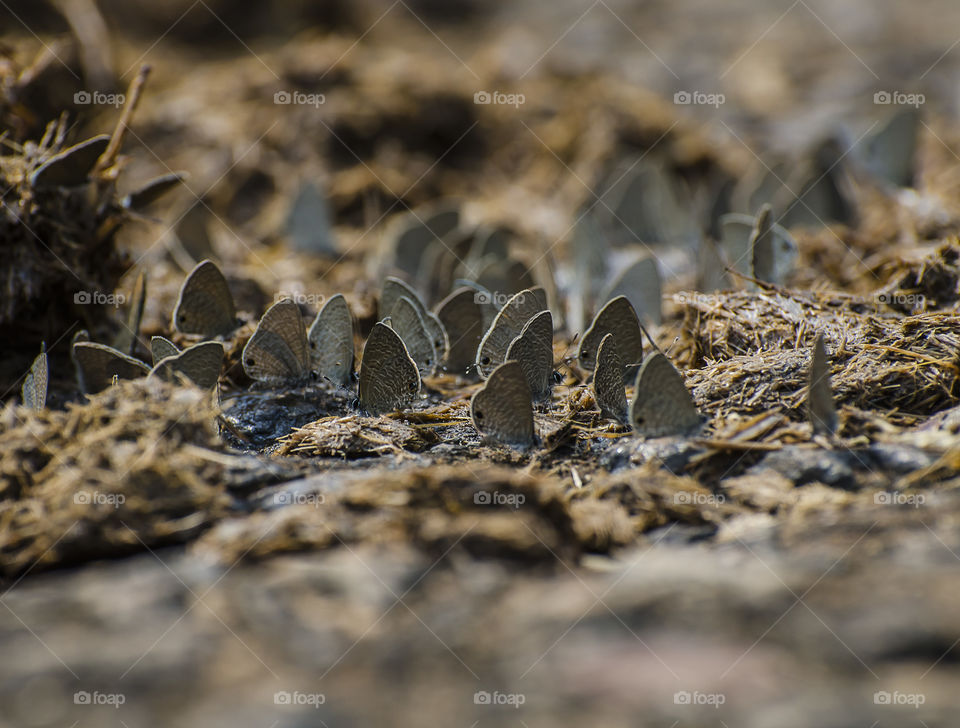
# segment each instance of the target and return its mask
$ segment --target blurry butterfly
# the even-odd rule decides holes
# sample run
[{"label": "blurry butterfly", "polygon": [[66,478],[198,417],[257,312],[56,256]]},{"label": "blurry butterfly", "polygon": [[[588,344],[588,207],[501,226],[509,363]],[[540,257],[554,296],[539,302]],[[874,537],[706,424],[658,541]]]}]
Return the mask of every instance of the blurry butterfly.
[{"label": "blurry butterfly", "polygon": [[163,175],[148,182],[140,188],[126,195],[120,204],[126,209],[138,212],[142,212],[168,192],[186,180],[188,175],[184,172],[177,172]]},{"label": "blurry butterfly", "polygon": [[151,377],[155,376],[164,380],[176,383],[182,376],[197,386],[204,389],[213,389],[218,382],[224,355],[223,344],[219,342],[205,341],[190,347],[179,353],[161,359],[150,372]]},{"label": "blurry butterfly", "polygon": [[76,368],[80,388],[87,394],[97,393],[111,385],[115,379],[133,379],[148,375],[150,371],[146,364],[111,347],[101,344],[85,341],[78,341],[72,345],[72,358]]},{"label": "blurry butterfly", "polygon": [[626,296],[620,296],[610,301],[598,312],[591,325],[581,340],[578,355],[580,366],[589,371],[595,368],[598,347],[606,334],[614,334],[618,352],[625,367],[637,366],[643,359],[643,333],[636,313]]},{"label": "blurry butterfly", "polygon": [[173,326],[177,331],[187,334],[198,334],[206,338],[229,335],[237,326],[236,310],[233,297],[222,273],[215,263],[210,260],[204,260],[195,267],[187,277],[182,285],[173,317]]},{"label": "blurry butterfly", "polygon": [[838,419],[831,386],[829,363],[823,334],[819,334],[816,339],[812,353],[809,374],[809,384],[807,400],[807,408],[808,418],[812,425],[814,434],[832,435],[837,431]]},{"label": "blurry butterfly", "polygon": [[640,435],[651,438],[676,435],[691,435],[702,427],[703,421],[680,373],[662,353],[656,351],[645,359],[637,375],[634,396],[629,408],[629,416],[632,427]]},{"label": "blurry butterfly", "polygon": [[286,382],[291,383],[303,381],[310,376],[310,358],[305,326],[298,305],[288,299],[282,299],[269,308],[259,322],[256,330],[243,349],[242,358],[243,369],[250,378],[264,382],[273,383]]},{"label": "blurry butterfly", "polygon": [[920,111],[913,107],[904,107],[883,122],[880,128],[868,137],[864,143],[866,167],[873,175],[891,187],[900,188],[912,187],[914,183],[916,158],[920,128],[922,123]]},{"label": "blurry butterfly", "polygon": [[52,156],[34,170],[29,177],[30,184],[35,188],[58,187],[71,187],[84,184],[99,158],[108,147],[110,139],[109,135],[99,135],[63,150]]},{"label": "blurry butterfly", "polygon": [[511,343],[507,352],[506,361],[514,360],[519,363],[528,384],[533,401],[541,401],[549,398],[551,389],[553,368],[553,320],[550,311],[541,311],[530,319],[524,326],[520,334]]},{"label": "blurry butterfly", "polygon": [[326,255],[336,254],[336,247],[333,235],[329,202],[316,186],[310,182],[304,182],[300,186],[287,217],[286,226],[287,232],[296,249],[305,252]]},{"label": "blurry butterfly", "polygon": [[34,360],[21,388],[22,401],[24,405],[37,411],[43,410],[46,404],[49,373],[47,356],[44,346],[42,351]]},{"label": "blurry butterfly", "polygon": [[476,361],[477,369],[482,377],[486,377],[500,364],[504,362],[510,344],[522,331],[526,323],[535,315],[547,309],[546,292],[541,286],[521,291],[509,298],[497,315],[482,340],[478,349]]},{"label": "blurry butterfly", "polygon": [[[744,274],[752,275],[753,263],[755,252],[751,245],[758,219],[752,216],[738,213],[731,213],[721,217],[723,236],[722,245],[732,268]],[[775,223],[770,223],[772,235],[763,239],[763,246],[768,244],[773,248],[765,248],[760,255],[766,261],[772,260],[772,266],[762,262],[761,269],[766,265],[766,269],[760,271],[766,274],[772,269],[772,276],[760,279],[780,285],[793,270],[798,254],[797,243],[787,230]]]},{"label": "blurry butterfly", "polygon": [[420,378],[417,366],[410,357],[400,336],[387,324],[378,321],[374,326],[366,342],[362,356],[359,379],[359,402],[361,409],[375,415],[395,411],[411,401],[420,392]]},{"label": "blurry butterfly", "polygon": [[336,294],[326,301],[311,325],[307,336],[310,348],[312,366],[318,375],[342,387],[349,385],[353,374],[354,354],[353,324],[351,312],[343,294]]},{"label": "blurry butterfly", "polygon": [[466,374],[474,367],[479,344],[485,330],[482,305],[477,302],[477,291],[469,287],[461,287],[454,291],[437,306],[436,314],[447,333],[449,344],[444,364],[445,371]]},{"label": "blurry butterfly", "polygon": [[662,325],[662,287],[660,273],[655,259],[648,256],[638,260],[624,270],[611,284],[601,298],[604,302],[623,295],[628,299],[638,316],[655,325]]},{"label": "blurry butterfly", "polygon": [[597,352],[596,363],[593,381],[594,396],[602,414],[615,420],[624,426],[629,424],[628,406],[626,396],[624,378],[624,366],[618,352],[614,334],[608,333],[603,336]]},{"label": "blurry butterfly", "polygon": [[414,278],[418,273],[423,255],[430,244],[446,236],[459,227],[460,221],[459,207],[454,203],[441,203],[432,209],[409,212],[403,218],[402,227],[392,243],[392,267]]},{"label": "blurry butterfly", "polygon": [[530,390],[520,362],[510,360],[497,366],[490,374],[483,387],[473,395],[470,405],[472,422],[477,430],[487,438],[498,442],[525,447],[533,445],[535,441],[533,410]]}]

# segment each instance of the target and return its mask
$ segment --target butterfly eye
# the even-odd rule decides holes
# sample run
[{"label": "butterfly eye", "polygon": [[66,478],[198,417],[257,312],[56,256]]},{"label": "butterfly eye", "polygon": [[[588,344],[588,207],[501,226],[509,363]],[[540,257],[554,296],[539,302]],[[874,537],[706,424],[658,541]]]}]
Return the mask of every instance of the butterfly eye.
[{"label": "butterfly eye", "polygon": [[429,357],[428,356],[425,360],[426,367],[427,366],[431,366],[432,364],[432,359]]},{"label": "butterfly eye", "polygon": [[409,389],[412,393],[417,391],[417,384],[413,382],[412,381],[409,385]]},{"label": "butterfly eye", "polygon": [[481,421],[483,420],[483,413],[480,411],[474,411],[474,416],[476,420]]},{"label": "butterfly eye", "polygon": [[642,426],[644,423],[644,417],[641,415],[639,415],[634,418],[636,423],[638,426]]},{"label": "butterfly eye", "polygon": [[489,365],[490,363],[490,359],[488,356],[484,356],[481,360],[481,364],[485,365]]},{"label": "butterfly eye", "polygon": [[253,366],[255,366],[255,362],[254,359],[250,358],[249,357],[246,361],[248,365]]}]

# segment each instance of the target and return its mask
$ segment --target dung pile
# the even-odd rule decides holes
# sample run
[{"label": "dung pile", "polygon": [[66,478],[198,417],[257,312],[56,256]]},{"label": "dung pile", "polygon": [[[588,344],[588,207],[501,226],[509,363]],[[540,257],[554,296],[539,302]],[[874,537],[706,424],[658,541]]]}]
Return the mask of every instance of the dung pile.
[{"label": "dung pile", "polygon": [[230,510],[231,499],[226,492],[228,461],[217,455],[222,448],[215,426],[216,409],[208,394],[193,388],[178,388],[155,379],[120,383],[84,404],[73,404],[63,411],[46,409],[37,413],[11,404],[0,414],[0,436],[5,444],[0,455],[0,567],[5,575],[15,574],[28,567],[83,561],[187,541]]}]

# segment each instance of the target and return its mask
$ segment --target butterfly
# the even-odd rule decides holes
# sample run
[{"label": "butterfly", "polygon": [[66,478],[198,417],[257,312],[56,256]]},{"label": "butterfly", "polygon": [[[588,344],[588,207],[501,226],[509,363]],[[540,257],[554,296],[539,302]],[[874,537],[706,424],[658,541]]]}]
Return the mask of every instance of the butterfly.
[{"label": "butterfly", "polygon": [[829,363],[823,334],[819,334],[816,339],[812,354],[809,372],[809,386],[807,400],[807,413],[815,434],[833,435],[837,431],[838,419],[831,386]]},{"label": "butterfly", "polygon": [[661,352],[655,352],[645,359],[637,374],[634,397],[629,408],[629,416],[632,427],[640,435],[651,438],[675,435],[690,435],[702,427],[702,419],[681,374]]},{"label": "butterfly", "polygon": [[532,400],[529,386],[520,363],[512,360],[501,364],[492,371],[481,389],[474,394],[470,404],[471,416],[474,427],[484,436],[502,443],[526,447],[534,444],[535,438]]},{"label": "butterfly", "polygon": [[49,374],[47,353],[43,349],[40,354],[35,358],[22,386],[21,391],[22,400],[24,405],[38,411],[42,410],[46,404]]},{"label": "butterfly", "polygon": [[477,354],[476,363],[478,372],[484,377],[488,376],[492,370],[504,361],[510,344],[522,331],[525,324],[535,315],[547,309],[546,292],[541,286],[521,291],[510,297],[499,312],[481,341]]},{"label": "butterfly", "polygon": [[241,359],[244,370],[250,378],[265,382],[294,382],[306,380],[310,374],[310,358],[305,326],[298,305],[288,299],[282,299],[274,304],[264,313],[253,335],[245,345]]},{"label": "butterfly", "polygon": [[186,278],[181,288],[173,317],[173,326],[177,331],[187,334],[198,334],[206,338],[229,335],[237,326],[236,311],[233,297],[222,273],[212,260],[204,260],[196,266]]},{"label": "butterfly", "polygon": [[310,348],[312,364],[318,375],[340,386],[347,386],[350,382],[353,372],[354,354],[353,325],[352,316],[346,300],[342,294],[336,294],[326,301],[311,325],[307,336]]},{"label": "butterfly", "polygon": [[606,333],[602,339],[597,351],[596,364],[592,385],[595,399],[603,415],[611,418],[624,425],[629,424],[628,407],[625,390],[624,375],[624,366],[618,352],[614,334]]},{"label": "butterfly", "polygon": [[553,320],[550,311],[541,311],[527,322],[519,335],[511,343],[507,352],[506,361],[514,360],[520,363],[534,401],[540,401],[549,398],[552,383],[553,361]]},{"label": "butterfly", "polygon": [[76,341],[73,345],[71,354],[76,368],[80,387],[87,394],[97,393],[111,385],[115,379],[134,379],[148,374],[150,370],[144,363],[109,346],[87,341]]},{"label": "butterfly", "polygon": [[589,371],[595,369],[597,350],[604,336],[609,333],[614,334],[618,352],[626,367],[637,365],[643,360],[643,333],[636,313],[626,296],[620,296],[607,302],[595,317],[590,327],[581,339],[578,354],[579,365]]},{"label": "butterfly", "polygon": [[384,279],[378,311],[380,320],[392,314],[393,310],[400,298],[407,297],[416,308],[433,344],[434,350],[434,361],[439,361],[444,357],[447,347],[447,335],[442,325],[435,315],[428,311],[419,295],[412,287],[395,277],[389,276]]},{"label": "butterfly", "polygon": [[71,187],[84,184],[100,157],[107,149],[110,139],[109,135],[98,135],[61,151],[47,159],[30,174],[29,179],[31,186],[35,188],[58,187]]},{"label": "butterfly", "polygon": [[205,389],[213,389],[218,382],[224,355],[223,343],[212,341],[206,341],[194,345],[178,353],[163,358],[153,366],[150,375],[172,382],[177,382],[181,375],[199,387]]},{"label": "butterfly", "polygon": [[435,356],[435,348],[425,324],[415,304],[406,296],[402,296],[395,303],[389,317],[391,321],[391,327],[399,334],[405,345],[410,356],[417,365],[421,374],[426,375],[432,372],[436,363]]},{"label": "butterfly", "polygon": [[390,326],[380,321],[374,325],[364,347],[359,376],[359,404],[362,409],[374,415],[394,411],[411,401],[420,389],[420,378],[417,366],[408,353],[402,339]]},{"label": "butterfly", "polygon": [[460,287],[437,305],[436,314],[448,335],[448,347],[443,367],[448,371],[464,374],[474,367],[478,347],[484,331],[484,312],[481,304],[477,302],[478,290],[468,287]]}]

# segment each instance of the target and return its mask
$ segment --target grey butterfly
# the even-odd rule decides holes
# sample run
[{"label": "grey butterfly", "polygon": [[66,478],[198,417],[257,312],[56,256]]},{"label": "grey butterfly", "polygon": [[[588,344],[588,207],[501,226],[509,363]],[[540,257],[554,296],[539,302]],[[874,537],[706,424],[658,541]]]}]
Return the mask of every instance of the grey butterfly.
[{"label": "grey butterfly", "polygon": [[111,347],[98,343],[79,341],[72,346],[72,358],[76,367],[80,388],[87,394],[97,393],[111,385],[115,379],[133,379],[148,375],[150,371],[146,364]]},{"label": "grey butterfly", "polygon": [[366,342],[362,356],[359,379],[359,402],[362,409],[372,414],[380,414],[397,410],[411,401],[420,389],[420,378],[417,366],[410,357],[400,336],[387,324],[380,322],[375,324]]},{"label": "grey butterfly", "polygon": [[643,360],[643,335],[636,312],[625,296],[620,296],[608,302],[599,312],[581,340],[578,355],[580,366],[589,371],[595,369],[597,350],[605,335],[609,333],[614,334],[619,354],[626,367],[635,366]]},{"label": "grey butterfly", "polygon": [[764,203],[757,214],[749,242],[750,248],[750,272],[752,277],[760,281],[772,282],[776,277],[776,252],[774,236],[772,228],[772,210],[771,205]]},{"label": "grey butterfly", "polygon": [[475,295],[474,300],[481,309],[483,320],[483,324],[480,336],[481,340],[486,331],[490,328],[499,311],[500,307],[494,303],[494,297],[491,292],[473,280],[461,278],[454,280],[453,284],[454,290],[465,287],[473,290]]},{"label": "grey butterfly", "polygon": [[613,281],[600,300],[607,301],[620,296],[625,296],[639,316],[656,325],[662,324],[662,286],[660,273],[656,261],[651,257],[644,257],[630,265]]},{"label": "grey butterfly", "polygon": [[520,363],[512,360],[501,364],[493,370],[482,388],[474,394],[471,400],[471,416],[474,426],[482,435],[496,441],[512,445],[531,446],[535,441],[532,399],[529,386]]},{"label": "grey butterfly", "polygon": [[378,314],[380,320],[391,315],[398,300],[402,297],[407,297],[415,306],[432,341],[434,348],[434,361],[439,361],[445,356],[447,345],[447,335],[442,325],[435,315],[428,311],[418,293],[406,283],[395,277],[389,276],[384,279],[379,303]]},{"label": "grey butterfly", "polygon": [[186,172],[177,172],[163,175],[153,179],[140,188],[126,195],[121,203],[124,208],[138,212],[142,212],[168,192],[186,180],[188,176]]},{"label": "grey butterfly", "polygon": [[497,366],[505,361],[509,345],[521,333],[524,326],[533,316],[547,309],[546,292],[541,286],[521,291],[509,298],[497,315],[481,341],[477,354],[476,363],[478,371],[482,377],[487,377]]},{"label": "grey butterfly", "polygon": [[869,136],[864,145],[866,152],[866,165],[870,172],[884,182],[895,187],[909,187],[914,184],[916,152],[922,120],[920,111],[912,107],[905,107],[887,119],[876,132]]},{"label": "grey butterfly", "polygon": [[22,400],[24,405],[37,411],[43,410],[46,404],[49,374],[47,354],[44,350],[35,358],[22,386],[21,391]]},{"label": "grey butterfly", "polygon": [[136,347],[146,300],[146,274],[142,271],[136,279],[132,295],[132,301],[126,324],[114,339],[114,347],[127,355],[133,355]]},{"label": "grey butterfly", "polygon": [[150,376],[154,376],[172,382],[177,382],[181,375],[199,387],[205,389],[213,389],[218,382],[224,355],[223,343],[218,342],[206,341],[187,348],[181,352],[164,358],[157,363],[150,372]]},{"label": "grey butterfly", "polygon": [[174,343],[163,337],[154,335],[151,339],[150,347],[151,351],[152,361],[154,365],[158,364],[161,360],[169,357],[178,355],[181,351]]},{"label": "grey butterfly", "polygon": [[534,287],[534,280],[526,264],[514,259],[489,256],[476,264],[477,275],[476,279],[478,284],[491,291],[497,291],[505,293],[513,293]]},{"label": "grey butterfly", "polygon": [[422,376],[431,374],[436,364],[434,346],[426,327],[423,319],[420,315],[416,306],[408,297],[403,296],[395,303],[390,315],[391,326],[400,336],[404,343],[411,358],[417,365]]},{"label": "grey butterfly", "polygon": [[312,364],[318,375],[340,386],[347,386],[350,382],[353,372],[354,356],[353,324],[351,312],[343,294],[336,294],[326,301],[311,325],[307,336],[310,348]]},{"label": "grey butterfly", "polygon": [[812,354],[809,372],[809,386],[807,400],[807,413],[815,434],[833,435],[837,431],[838,417],[834,402],[830,378],[830,369],[823,334],[819,334],[816,339]]},{"label": "grey butterfly", "polygon": [[726,269],[726,263],[723,252],[718,243],[711,239],[703,239],[697,259],[697,277],[696,286],[698,291],[708,293],[728,288],[730,283]]},{"label": "grey butterfly", "polygon": [[485,330],[483,306],[477,302],[477,291],[469,287],[461,287],[452,293],[437,306],[436,314],[448,335],[449,345],[443,367],[448,371],[465,374],[474,367],[478,346]]},{"label": "grey butterfly", "polygon": [[[757,221],[754,216],[736,213],[721,215],[722,245],[732,268],[741,273],[751,274],[751,264],[753,256],[751,241]],[[773,265],[773,273],[768,282],[780,285],[792,271],[798,256],[798,247],[796,242],[787,230],[776,223],[772,223]]]},{"label": "grey butterfly", "polygon": [[694,434],[702,425],[702,419],[681,374],[663,354],[656,352],[645,359],[637,375],[634,396],[629,408],[629,417],[633,430],[645,437],[657,437]]},{"label": "grey butterfly", "polygon": [[110,139],[109,135],[99,135],[63,150],[48,159],[31,173],[29,179],[32,186],[38,188],[62,186],[69,187],[84,184],[99,158],[108,147]]},{"label": "grey butterfly", "polygon": [[304,252],[330,255],[336,253],[336,247],[333,236],[328,200],[312,182],[304,182],[299,189],[287,217],[286,228],[295,248]]},{"label": "grey butterfly", "polygon": [[524,326],[520,335],[513,340],[508,348],[506,361],[514,360],[520,363],[531,392],[531,396],[534,401],[541,401],[550,397],[553,369],[553,323],[552,314],[548,311],[542,311],[531,318]]},{"label": "grey butterfly", "polygon": [[592,385],[595,399],[603,415],[611,418],[624,425],[629,424],[629,418],[624,379],[624,366],[618,352],[614,334],[608,333],[603,337],[597,351],[596,366]]},{"label": "grey butterfly", "polygon": [[289,299],[282,299],[269,308],[259,322],[256,330],[242,351],[242,364],[245,372],[253,379],[270,383],[303,381],[310,376],[310,359],[305,326],[298,306]]},{"label": "grey butterfly", "polygon": [[236,311],[233,298],[223,274],[212,260],[204,260],[193,269],[182,285],[173,317],[173,326],[177,331],[187,334],[198,334],[206,338],[229,335],[237,326]]},{"label": "grey butterfly", "polygon": [[443,204],[429,212],[420,211],[416,213],[410,212],[406,217],[407,223],[405,228],[397,235],[393,248],[394,265],[400,270],[411,276],[415,276],[418,272],[423,254],[428,246],[437,239],[441,239],[456,229],[460,223],[460,209],[454,204]]}]

